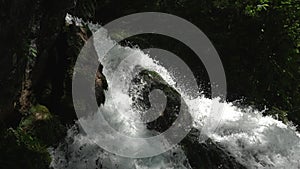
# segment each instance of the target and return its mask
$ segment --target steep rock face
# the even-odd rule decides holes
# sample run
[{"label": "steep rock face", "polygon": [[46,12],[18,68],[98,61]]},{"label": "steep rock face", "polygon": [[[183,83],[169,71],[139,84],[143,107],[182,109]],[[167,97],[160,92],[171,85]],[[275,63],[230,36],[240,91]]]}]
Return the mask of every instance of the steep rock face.
[{"label": "steep rock face", "polygon": [[[76,115],[73,107],[72,94],[72,83],[73,69],[77,58],[83,46],[88,39],[91,35],[90,29],[86,26],[76,26],[74,22],[74,24],[70,24],[66,23],[58,36],[57,42],[54,44],[53,48],[47,51],[48,53],[43,54],[39,61],[34,69],[33,80],[34,78],[33,87],[34,91],[36,95],[37,100],[41,103],[46,105],[54,112],[61,117],[64,122],[68,123],[72,123],[76,119]],[[103,90],[107,87],[106,83],[105,78],[102,74],[102,66],[100,65],[95,76],[96,87],[95,85],[97,101],[100,104],[104,102],[104,95]],[[96,52],[91,52],[92,55],[97,55]]]},{"label": "steep rock face", "polygon": [[[181,106],[185,107],[184,103],[181,102],[181,97],[179,93],[165,82],[161,76],[155,72],[147,70],[142,70],[133,80],[132,86],[129,92],[133,95],[134,106],[138,109],[140,108],[144,110],[149,109],[152,105],[150,104],[149,95],[152,90],[158,89],[164,92],[167,100],[165,108],[159,117],[155,120],[147,124],[148,129],[157,131],[162,132],[168,129],[173,123],[177,119]],[[192,128],[188,135],[183,139],[180,143],[188,159],[191,166],[196,169],[205,169],[203,168],[218,169],[220,168],[225,169],[245,169],[245,167],[237,162],[230,154],[223,149],[221,145],[209,139],[202,143],[199,142],[199,138],[200,132],[196,129]],[[188,113],[186,108],[183,108],[183,111],[180,113]],[[188,122],[188,120],[186,119],[181,122]],[[188,118],[187,116],[184,117]]]},{"label": "steep rock face", "polygon": [[28,44],[29,42],[27,38],[30,36],[32,23],[35,13],[35,5],[30,5],[33,3],[29,0],[20,2],[12,0],[0,1],[0,17],[1,22],[0,27],[0,38],[2,42],[0,46],[1,51],[0,66],[2,69],[0,73],[0,119],[10,116],[10,118],[15,118],[16,114],[13,113],[14,109],[14,101],[16,101],[16,98],[21,87],[27,60],[28,48]]},{"label": "steep rock face", "polygon": [[[23,1],[9,0],[0,1],[0,37],[3,42],[0,47],[1,54],[0,63],[1,70],[0,75],[0,120],[6,121],[10,125],[12,121],[16,126],[22,115],[27,113],[30,107],[36,103],[40,103],[47,106],[51,111],[61,115],[66,122],[72,121],[75,117],[74,111],[72,107],[71,88],[72,69],[80,50],[84,43],[91,35],[87,27],[78,27],[73,24],[69,25],[65,25],[65,17],[67,13],[84,14],[84,19],[90,19],[94,13],[96,2],[92,0],[85,0],[75,3],[71,0],[61,1],[48,1],[44,0],[38,1],[27,0]],[[98,97],[99,103],[103,103],[104,99],[101,93],[103,87],[98,87]],[[101,73],[96,77],[102,81],[97,80],[98,84],[106,84]]]},{"label": "steep rock face", "polygon": [[31,72],[31,70],[34,65],[36,58],[39,57],[42,52],[53,44],[64,22],[64,17],[67,11],[65,10],[72,4],[71,0],[63,1],[37,1],[27,0],[23,1],[11,0],[5,0],[0,2],[0,15],[1,19],[0,30],[0,37],[3,42],[0,47],[1,51],[1,55],[0,66],[2,70],[0,74],[0,92],[1,96],[0,105],[0,119],[12,119],[15,121],[16,116],[18,116],[17,112],[24,107],[19,101],[18,96],[23,95],[22,101],[27,104],[26,99],[30,99],[30,92],[22,91],[30,89],[30,84],[29,80],[31,75],[24,75],[28,72]]},{"label": "steep rock face", "polygon": [[[55,1],[42,0],[38,1],[26,0],[22,1],[14,0],[2,0],[0,4],[0,38],[2,42],[0,46],[1,55],[0,60],[0,65],[1,69],[0,76],[0,151],[2,152],[0,156],[0,163],[3,168],[14,169],[22,168],[43,169],[49,168],[51,159],[47,149],[48,146],[55,146],[65,134],[65,129],[64,124],[71,122],[76,118],[73,109],[71,93],[71,88],[73,68],[77,56],[81,48],[90,35],[88,28],[84,26],[80,27],[66,24],[65,19],[66,14],[74,8],[81,9],[80,5],[75,5],[73,0]],[[98,102],[103,104],[104,98],[102,93],[105,80],[100,67],[96,77],[96,87],[98,90]]]},{"label": "steep rock face", "polygon": [[33,90],[35,94],[38,101],[42,104],[46,105],[49,109],[57,114],[61,117],[63,121],[68,122],[75,118],[72,102],[72,90],[71,92],[73,67],[76,61],[77,56],[87,37],[87,29],[81,28],[74,25],[62,25],[62,29],[59,33],[55,41],[52,46],[42,52],[33,71]]},{"label": "steep rock face", "polygon": [[66,132],[66,128],[61,124],[57,117],[52,114],[48,109],[48,108],[42,105],[34,105],[29,110],[31,114],[27,117],[22,119],[22,120],[19,125],[20,129],[21,129],[25,132],[31,136],[36,138],[37,139],[43,144],[48,146],[52,146],[57,145],[62,138],[64,138],[65,132]]}]

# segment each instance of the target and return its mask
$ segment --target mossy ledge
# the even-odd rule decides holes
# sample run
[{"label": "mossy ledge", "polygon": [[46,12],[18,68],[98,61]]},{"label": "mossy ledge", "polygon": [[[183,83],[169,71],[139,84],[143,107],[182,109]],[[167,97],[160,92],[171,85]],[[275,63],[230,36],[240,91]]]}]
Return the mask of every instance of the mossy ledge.
[{"label": "mossy ledge", "polygon": [[50,146],[56,146],[59,142],[65,135],[66,129],[60,122],[57,117],[50,113],[47,107],[38,104],[31,107],[27,116],[22,119],[19,125],[15,128],[10,128],[1,130],[0,146],[1,153],[0,158],[0,165],[7,169],[25,168],[32,169],[45,169],[49,168],[50,163],[51,159],[50,155],[47,149]]}]

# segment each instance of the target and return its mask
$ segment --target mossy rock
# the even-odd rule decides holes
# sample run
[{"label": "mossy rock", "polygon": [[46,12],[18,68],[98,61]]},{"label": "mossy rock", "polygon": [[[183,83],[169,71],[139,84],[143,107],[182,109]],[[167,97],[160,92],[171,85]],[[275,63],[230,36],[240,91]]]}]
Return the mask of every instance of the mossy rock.
[{"label": "mossy rock", "polygon": [[199,169],[208,169],[206,168],[213,169],[246,169],[246,167],[239,163],[234,157],[230,155],[230,153],[226,151],[226,149],[219,144],[210,139],[207,139],[207,140],[203,142],[199,142],[199,137],[200,133],[201,132],[196,129],[192,129],[188,135],[180,142],[180,144],[184,151],[187,157],[192,168]]},{"label": "mossy rock", "polygon": [[[176,90],[166,83],[161,76],[157,72],[147,70],[143,70],[133,79],[131,88],[129,92],[133,95],[133,100],[135,105],[147,109],[150,107],[150,102],[148,97],[150,92],[155,89],[159,89],[164,92],[167,98],[167,104],[162,116],[161,116],[152,122],[147,123],[147,128],[155,131],[162,132],[169,128],[178,117],[178,113],[188,114],[185,103],[181,101],[181,96]],[[183,149],[192,167],[199,169],[210,168],[215,169],[219,168],[232,169],[245,169],[245,167],[237,162],[234,158],[230,156],[228,152],[225,152],[223,147],[209,139],[203,143],[199,143],[199,139],[198,137],[200,134],[197,129],[192,128],[188,135],[179,143]],[[189,116],[184,116],[184,120],[179,122],[189,127],[191,127],[192,122],[186,119]],[[181,107],[183,112],[179,112]],[[190,122],[190,124],[186,124],[186,122]]]},{"label": "mossy rock", "polygon": [[266,111],[267,116],[268,115],[271,115],[272,117],[281,121],[286,124],[287,124],[289,120],[288,119],[288,112],[275,107],[272,107],[270,110]]},{"label": "mossy rock", "polygon": [[55,146],[65,135],[66,130],[64,126],[59,121],[56,116],[52,115],[49,111],[47,107],[38,104],[30,108],[30,115],[23,119],[20,124],[19,127],[25,132],[33,137],[37,138],[39,140],[44,144],[48,146]]}]

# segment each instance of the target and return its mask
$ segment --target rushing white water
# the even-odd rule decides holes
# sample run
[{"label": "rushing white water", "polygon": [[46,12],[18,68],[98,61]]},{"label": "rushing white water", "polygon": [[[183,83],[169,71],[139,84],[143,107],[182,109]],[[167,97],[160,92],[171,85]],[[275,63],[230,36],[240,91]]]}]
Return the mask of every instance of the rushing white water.
[{"label": "rushing white water", "polygon": [[[264,117],[261,112],[251,109],[240,109],[230,103],[218,103],[223,105],[223,112],[222,116],[212,120],[219,124],[216,130],[207,130],[205,134],[215,142],[221,145],[240,163],[249,168],[280,168],[295,169],[300,168],[300,135],[292,125],[287,125],[270,117]],[[139,137],[152,135],[142,123],[135,123],[140,120],[131,106],[131,99],[128,93],[130,79],[135,76],[134,69],[131,65],[135,65],[158,72],[164,80],[181,94],[185,101],[193,118],[193,126],[201,131],[206,119],[210,113],[213,100],[204,97],[200,95],[195,98],[188,95],[184,87],[176,85],[178,80],[172,73],[139,49],[124,47],[118,45],[104,58],[98,58],[104,67],[103,72],[107,79],[109,89],[106,93],[106,99],[105,103],[98,111],[105,113],[110,124],[120,131],[129,135]],[[107,152],[96,145],[93,139],[97,139],[97,135],[93,136],[87,136],[79,129],[75,126],[69,129],[65,143],[63,143],[56,149],[51,151],[53,159],[51,166],[57,169],[66,168],[71,169],[80,168],[113,168],[125,169],[129,168],[144,169],[191,168],[185,155],[183,150],[178,146],[171,150],[155,157],[140,159],[136,159],[121,157]],[[99,56],[103,55],[103,49],[111,46],[115,44],[107,35],[104,31],[102,36],[95,40],[95,44],[96,50]],[[117,62],[116,60],[122,60],[127,57],[128,58],[117,72],[113,72]],[[81,120],[92,126],[98,122],[96,118],[91,118]]]}]

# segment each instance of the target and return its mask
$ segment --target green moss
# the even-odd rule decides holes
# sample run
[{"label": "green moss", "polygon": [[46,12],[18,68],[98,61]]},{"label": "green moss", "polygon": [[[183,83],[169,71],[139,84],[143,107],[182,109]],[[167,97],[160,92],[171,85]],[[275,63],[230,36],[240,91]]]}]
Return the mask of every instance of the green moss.
[{"label": "green moss", "polygon": [[20,124],[20,128],[21,127],[25,128],[30,126],[35,122],[41,120],[41,121],[44,120],[48,120],[52,118],[52,116],[48,109],[44,106],[40,105],[36,105],[36,106],[31,107],[29,111],[30,113],[30,115],[22,120]]},{"label": "green moss", "polygon": [[0,166],[6,169],[17,169],[21,168],[36,169],[45,169],[49,168],[51,160],[50,154],[48,152],[47,147],[51,146],[55,146],[59,141],[59,140],[65,136],[65,128],[62,126],[57,118],[51,114],[47,107],[38,104],[31,107],[29,111],[29,115],[21,120],[19,126],[15,129],[12,128],[0,130],[1,131],[0,142]]},{"label": "green moss", "polygon": [[167,85],[167,83],[165,81],[157,72],[148,70],[143,70],[138,74],[146,81],[148,81],[154,83],[159,84],[159,83],[163,85]]},{"label": "green moss", "polygon": [[1,150],[0,159],[0,164],[2,168],[9,169],[19,169],[23,168],[34,169],[45,169],[49,168],[49,166],[51,159],[46,147],[42,144],[36,139],[28,134],[20,128],[16,129],[11,128],[6,130],[2,131],[0,141],[0,152]]},{"label": "green moss", "polygon": [[30,115],[25,118],[23,118],[19,126],[21,129],[31,136],[36,138],[37,139],[42,143],[48,146],[52,146],[56,145],[59,141],[59,140],[63,138],[65,134],[65,127],[61,125],[59,121],[56,117],[52,115],[46,107],[42,105],[36,105],[30,108]]},{"label": "green moss", "polygon": [[273,116],[274,118],[279,120],[285,123],[287,123],[289,121],[287,115],[288,117],[288,112],[286,111],[281,110],[275,107],[272,107],[272,109],[266,112],[267,114]]},{"label": "green moss", "polygon": [[162,78],[157,72],[153,71],[146,71],[152,78],[156,79],[163,80]]}]

